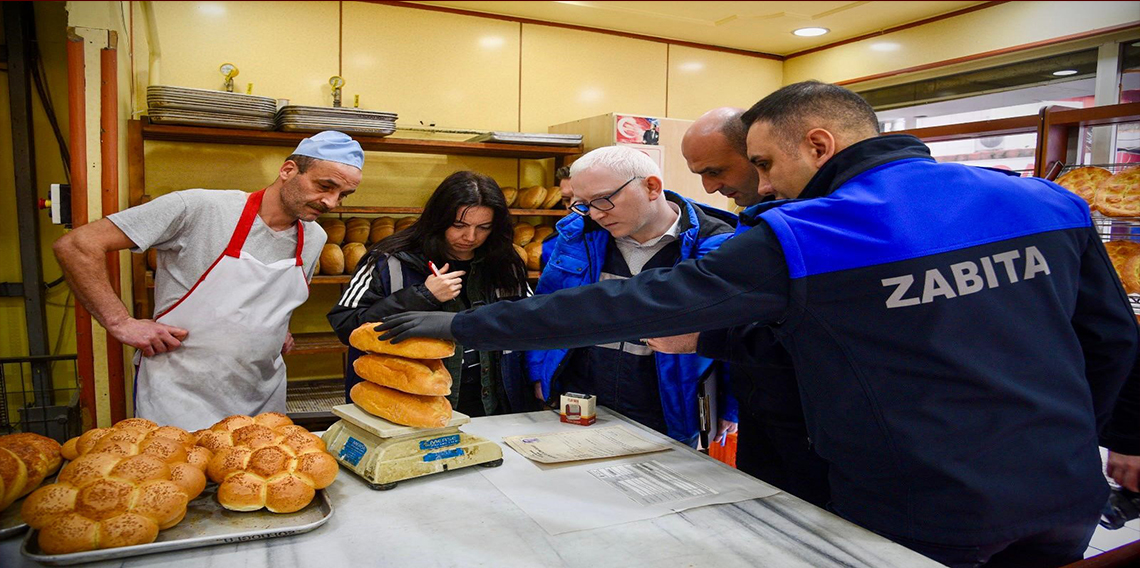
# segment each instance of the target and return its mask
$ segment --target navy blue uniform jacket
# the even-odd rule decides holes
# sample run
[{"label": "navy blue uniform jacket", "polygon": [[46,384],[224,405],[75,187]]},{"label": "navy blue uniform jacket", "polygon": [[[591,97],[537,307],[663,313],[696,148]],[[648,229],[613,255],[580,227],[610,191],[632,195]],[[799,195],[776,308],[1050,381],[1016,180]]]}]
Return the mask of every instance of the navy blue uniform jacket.
[{"label": "navy blue uniform jacket", "polygon": [[608,281],[516,302],[499,303],[455,316],[451,330],[460,343],[482,349],[546,349],[584,346],[631,337],[653,337],[760,323],[788,349],[798,376],[809,433],[820,456],[829,462],[833,509],[847,518],[875,531],[929,542],[970,545],[1013,539],[1095,515],[1109,495],[1099,459],[1097,438],[1136,359],[1139,330],[1082,199],[1050,182],[961,165],[936,163],[920,140],[900,134],[861,141],[835,155],[811,180],[799,199],[766,206],[754,227],[702,258],[621,281]]}]

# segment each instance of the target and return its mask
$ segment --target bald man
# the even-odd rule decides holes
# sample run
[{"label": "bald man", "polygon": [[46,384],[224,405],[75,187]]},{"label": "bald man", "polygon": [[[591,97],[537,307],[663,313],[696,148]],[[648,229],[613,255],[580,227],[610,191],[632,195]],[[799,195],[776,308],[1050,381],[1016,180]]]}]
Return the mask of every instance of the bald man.
[{"label": "bald man", "polygon": [[[739,435],[736,461],[738,469],[823,508],[829,499],[828,466],[811,448],[794,371],[787,351],[773,340],[771,351],[762,364],[732,363],[730,367],[732,393],[739,403]],[[745,109],[724,107],[707,111],[692,124],[683,137],[681,149],[690,170],[701,177],[705,191],[711,195],[717,193],[732,199],[738,206],[748,207],[773,196],[767,183],[761,192],[758,172],[747,159],[747,129],[741,119]],[[651,339],[646,342],[650,347],[663,352],[685,352],[697,350],[698,333],[674,338]],[[726,343],[739,343],[748,332],[742,327],[717,335]]]},{"label": "bald man", "polygon": [[830,510],[947,565],[1059,566],[1081,560],[1109,494],[1097,446],[1098,434],[1136,437],[1136,428],[1112,413],[1124,385],[1137,358],[1140,330],[1083,199],[1050,182],[934,160],[926,146],[910,135],[879,135],[876,112],[855,93],[838,86],[809,81],[788,85],[759,101],[741,118],[749,127],[748,158],[782,200],[756,205],[744,214],[756,223],[702,258],[639,274],[457,314],[408,311],[377,326],[383,340],[418,336],[454,339],[478,349],[557,349],[642,337],[702,332],[699,353],[707,357],[705,332],[752,323],[750,342],[738,345],[733,361],[768,352],[774,338],[792,354],[813,446],[829,462]]},{"label": "bald man", "polygon": [[747,207],[759,203],[764,195],[770,194],[772,190],[766,184],[763,192],[759,191],[759,175],[748,160],[746,142],[747,130],[740,119],[744,109],[729,107],[722,107],[708,111],[693,123],[682,138],[681,150],[690,171],[700,176],[705,190],[710,195],[718,193],[733,200],[739,207]]}]

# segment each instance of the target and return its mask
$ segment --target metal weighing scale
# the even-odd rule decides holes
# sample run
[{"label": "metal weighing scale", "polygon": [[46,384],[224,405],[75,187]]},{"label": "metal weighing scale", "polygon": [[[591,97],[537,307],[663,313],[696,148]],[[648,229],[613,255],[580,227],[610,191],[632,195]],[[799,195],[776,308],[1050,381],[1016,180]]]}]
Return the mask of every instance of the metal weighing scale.
[{"label": "metal weighing scale", "polygon": [[488,440],[460,431],[458,427],[471,421],[468,416],[454,411],[448,426],[440,428],[417,428],[399,425],[368,413],[354,404],[333,406],[332,412],[342,419],[330,427],[322,436],[329,452],[343,465],[361,477],[375,490],[393,489],[399,481],[475,465],[494,467],[503,464],[502,451],[499,445]]}]

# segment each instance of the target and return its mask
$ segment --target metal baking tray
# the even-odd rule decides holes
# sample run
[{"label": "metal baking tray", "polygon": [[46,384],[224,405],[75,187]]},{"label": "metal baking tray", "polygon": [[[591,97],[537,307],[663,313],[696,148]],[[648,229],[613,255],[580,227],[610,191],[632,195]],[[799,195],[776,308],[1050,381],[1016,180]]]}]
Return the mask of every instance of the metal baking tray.
[{"label": "metal baking tray", "polygon": [[233,120],[204,118],[205,117],[162,113],[156,112],[148,112],[151,121],[157,124],[177,124],[221,128],[228,128],[254,130],[273,130],[275,125],[271,118],[263,121],[253,122]]},{"label": "metal baking tray", "polygon": [[330,117],[337,117],[373,119],[383,119],[395,121],[399,115],[395,113],[362,109],[351,107],[322,107],[298,105],[288,105],[278,110],[278,114],[289,115],[300,115]]},{"label": "metal baking tray", "polygon": [[334,130],[349,134],[355,134],[368,135],[378,137],[388,136],[395,131],[391,128],[371,128],[359,126],[329,124],[321,125],[310,125],[282,124],[277,129],[284,132],[318,132],[328,130]]},{"label": "metal baking tray", "polygon": [[174,527],[160,532],[155,542],[147,544],[67,554],[51,555],[43,553],[38,546],[38,530],[28,531],[21,547],[21,554],[44,565],[70,565],[87,562],[110,560],[163,552],[289,536],[311,531],[328,521],[333,513],[333,507],[326,490],[318,490],[312,502],[299,512],[287,514],[276,514],[264,509],[254,512],[235,512],[224,509],[216,500],[217,485],[211,484],[200,496],[190,503],[185,519]]},{"label": "metal baking tray", "polygon": [[506,132],[489,132],[470,138],[467,142],[488,142],[522,144],[541,145],[564,146],[571,147],[580,145],[582,141],[582,135],[550,134],[537,134]]},{"label": "metal baking tray", "polygon": [[7,508],[0,512],[0,539],[4,539],[21,534],[27,529],[27,524],[23,522],[20,511],[24,498],[17,500]]}]

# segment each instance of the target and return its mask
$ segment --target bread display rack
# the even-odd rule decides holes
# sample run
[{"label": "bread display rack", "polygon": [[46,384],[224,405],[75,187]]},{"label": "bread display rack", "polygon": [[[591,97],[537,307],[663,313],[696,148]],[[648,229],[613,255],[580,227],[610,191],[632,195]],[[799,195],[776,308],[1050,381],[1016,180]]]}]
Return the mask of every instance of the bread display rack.
[{"label": "bread display rack", "polygon": [[[138,206],[147,200],[145,176],[145,143],[149,141],[234,145],[273,146],[291,149],[309,134],[298,132],[262,131],[157,124],[145,117],[129,121],[127,142],[128,162],[129,207]],[[515,159],[554,159],[554,170],[564,165],[566,158],[580,154],[581,146],[567,147],[486,142],[413,139],[354,135],[364,150],[395,153],[470,156]],[[153,274],[148,270],[144,254],[133,254],[131,265],[134,318],[150,318],[153,314]],[[296,347],[290,355],[347,354],[347,349],[332,332],[298,334],[294,336]],[[355,205],[337,208],[333,215],[417,215],[422,213],[422,207],[362,206]],[[559,209],[510,209],[514,216],[563,217],[567,211]],[[352,275],[314,276],[311,285],[347,285]],[[304,414],[332,417],[327,411],[315,411],[306,407]],[[335,396],[338,389],[317,389]],[[530,273],[531,278],[537,278],[537,273]]]},{"label": "bread display rack", "polygon": [[[1114,174],[1131,167],[1140,167],[1138,163],[1124,164],[1082,164],[1071,149],[1081,147],[1078,141],[1087,128],[1140,122],[1140,103],[1124,103],[1076,109],[1058,106],[1043,107],[1037,115],[1032,115],[904,130],[892,133],[913,135],[927,143],[1016,134],[1036,133],[1037,138],[1033,176],[1055,180],[1062,175],[1077,168],[1090,166],[1103,168]],[[1118,241],[1136,241],[1140,249],[1140,217],[1107,216],[1094,211],[1092,216],[1093,222],[1105,242]],[[1134,311],[1140,318],[1140,292],[1128,295]]]}]

